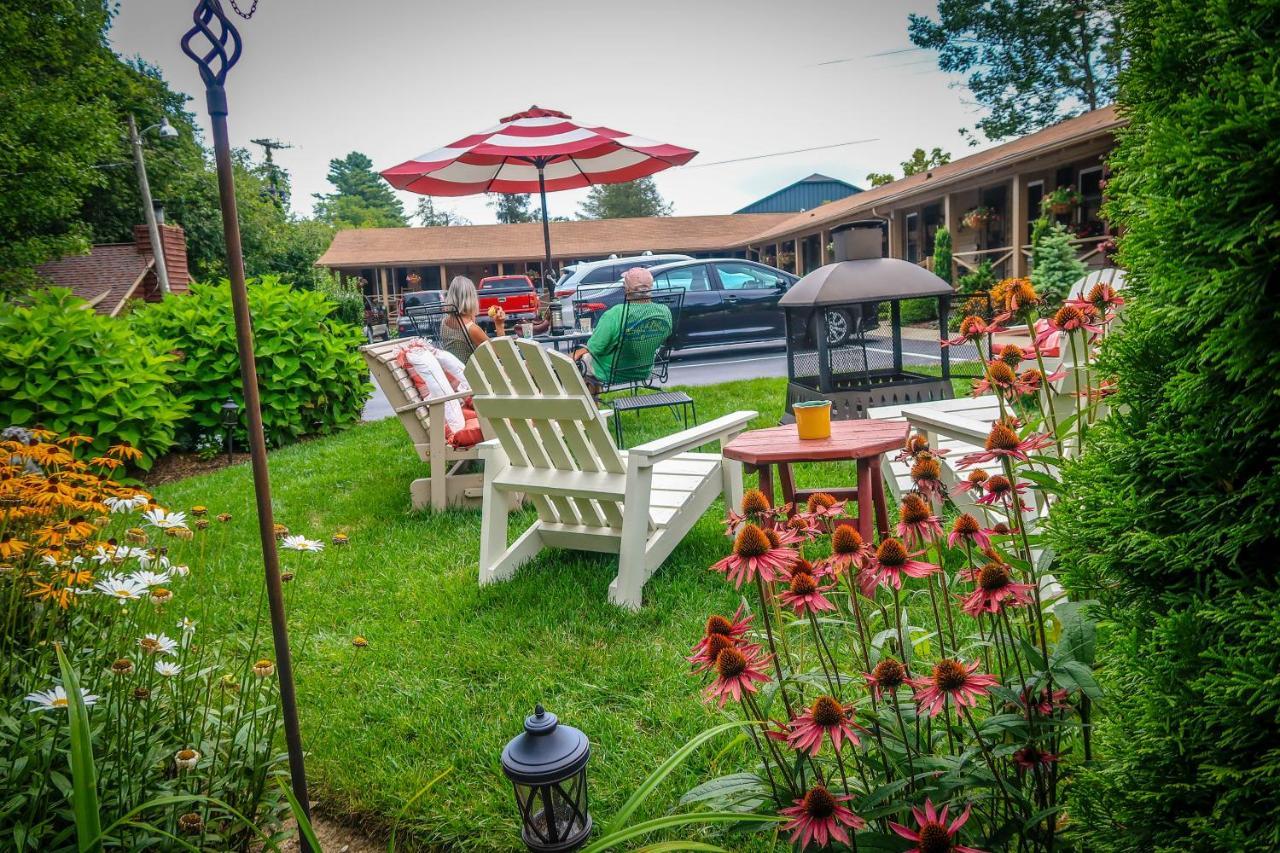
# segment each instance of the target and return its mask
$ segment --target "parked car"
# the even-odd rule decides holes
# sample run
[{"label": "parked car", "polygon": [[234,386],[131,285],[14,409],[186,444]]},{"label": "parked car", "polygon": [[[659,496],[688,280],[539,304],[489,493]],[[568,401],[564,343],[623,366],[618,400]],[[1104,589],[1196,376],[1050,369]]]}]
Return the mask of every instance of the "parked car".
[{"label": "parked car", "polygon": [[397,308],[397,328],[399,337],[407,337],[418,334],[412,318],[413,311],[425,311],[438,308],[443,304],[444,292],[440,290],[421,290],[402,293]]},{"label": "parked car", "polygon": [[509,321],[536,320],[540,306],[538,294],[532,280],[526,275],[501,275],[482,278],[477,286],[479,301],[478,321],[482,320],[488,325],[488,313],[491,308],[500,307],[506,314]]},{"label": "parked car", "polygon": [[580,286],[597,288],[619,282],[626,270],[636,267],[652,268],[656,266],[678,261],[693,260],[686,254],[647,254],[628,257],[613,257],[605,260],[580,263],[564,267],[562,274],[555,286],[554,295],[561,305],[562,321],[565,325],[572,325],[575,321],[574,301]]},{"label": "parked car", "polygon": [[[678,289],[684,292],[674,343],[676,349],[732,343],[782,341],[786,332],[783,312],[777,302],[799,279],[795,275],[758,262],[727,258],[678,262],[651,267],[656,289]],[[578,291],[577,315],[592,317],[593,324],[606,309],[624,301],[623,287],[618,283],[593,289],[583,288]],[[833,346],[843,345],[857,330],[862,319],[845,308],[827,309],[828,342]],[[813,340],[818,324],[813,316],[804,327],[791,333]],[[875,306],[869,306],[863,331],[869,331],[878,325]]]}]

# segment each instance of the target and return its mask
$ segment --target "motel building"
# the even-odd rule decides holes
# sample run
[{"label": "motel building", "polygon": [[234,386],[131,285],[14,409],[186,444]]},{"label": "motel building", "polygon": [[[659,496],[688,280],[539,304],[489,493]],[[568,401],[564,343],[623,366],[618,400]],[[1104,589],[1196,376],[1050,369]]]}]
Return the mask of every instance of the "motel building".
[{"label": "motel building", "polygon": [[[1063,186],[1077,191],[1079,201],[1051,215],[1074,233],[1079,257],[1093,268],[1107,265],[1102,246],[1110,237],[1101,216],[1104,161],[1124,120],[1108,106],[921,173],[798,212],[760,213],[550,222],[553,269],[573,263],[650,252],[753,259],[802,275],[832,260],[830,230],[848,222],[878,218],[887,222],[885,254],[917,263],[931,264],[935,232],[945,225],[953,237],[953,280],[989,260],[998,277],[1026,275],[1029,269],[1031,228],[1046,195]],[[526,273],[537,282],[543,257],[542,224],[520,224],[348,230],[339,232],[317,264],[345,278],[361,280],[365,295],[393,310],[400,293],[421,289],[442,289],[455,274],[477,280],[489,275]]]}]

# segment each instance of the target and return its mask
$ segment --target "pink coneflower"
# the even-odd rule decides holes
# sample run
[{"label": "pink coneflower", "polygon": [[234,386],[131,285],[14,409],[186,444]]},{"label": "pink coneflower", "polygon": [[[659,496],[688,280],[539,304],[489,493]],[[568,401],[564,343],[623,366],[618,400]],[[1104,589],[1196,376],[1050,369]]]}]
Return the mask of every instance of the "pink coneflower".
[{"label": "pink coneflower", "polygon": [[788,588],[779,594],[779,599],[784,605],[792,607],[797,614],[812,613],[835,610],[835,605],[823,595],[834,588],[834,584],[824,586],[820,584],[813,574],[805,572],[793,572],[790,577]]},{"label": "pink coneflower", "polygon": [[941,465],[937,455],[926,451],[918,454],[910,471],[910,476],[918,492],[931,499],[942,499],[944,492],[941,477]]},{"label": "pink coneflower", "polygon": [[816,517],[804,512],[798,512],[785,521],[781,526],[800,541],[812,541],[826,532]]},{"label": "pink coneflower", "polygon": [[1058,712],[1068,711],[1072,709],[1069,699],[1070,693],[1065,688],[1051,691],[1046,687],[1041,690],[1036,698],[1032,699],[1030,689],[1024,689],[1021,696],[1022,704],[1034,710],[1042,716],[1048,717]]},{"label": "pink coneflower", "polygon": [[740,588],[744,582],[752,582],[758,575],[762,580],[771,582],[777,578],[780,572],[794,564],[799,557],[795,551],[774,545],[764,530],[752,523],[745,523],[736,535],[732,553],[712,566],[712,570],[727,573],[728,578],[735,583],[735,587]]},{"label": "pink coneflower", "polygon": [[730,536],[736,536],[744,522],[764,524],[773,519],[785,517],[790,505],[784,508],[773,508],[769,499],[761,490],[751,489],[745,492],[740,505],[741,514],[729,509],[726,520],[726,533]]},{"label": "pink coneflower", "polygon": [[708,618],[702,639],[693,647],[687,660],[694,664],[696,672],[704,671],[714,666],[717,655],[723,648],[747,645],[742,640],[750,629],[750,624],[754,617],[750,615],[742,617],[745,606],[741,604],[731,619],[718,615],[713,615]]},{"label": "pink coneflower", "polygon": [[792,748],[815,756],[819,754],[824,736],[829,738],[834,749],[838,752],[846,741],[851,742],[855,747],[861,744],[855,730],[857,726],[851,722],[853,706],[846,706],[830,696],[819,696],[808,710],[789,722],[790,732],[786,741]]},{"label": "pink coneflower", "polygon": [[965,316],[961,322],[956,337],[942,340],[941,345],[945,347],[962,345],[966,343],[975,343],[985,336],[1005,332],[1004,328],[1000,326],[1001,318],[997,318],[990,324],[986,323],[982,318],[975,315]]},{"label": "pink coneflower", "polygon": [[978,849],[958,844],[954,837],[970,817],[972,806],[968,805],[963,812],[949,826],[947,823],[949,806],[944,806],[940,813],[936,811],[930,799],[926,798],[924,809],[913,806],[912,812],[918,827],[914,830],[900,824],[890,821],[890,828],[901,837],[916,843],[916,847],[910,849],[905,853],[984,853]]},{"label": "pink coneflower", "polygon": [[807,509],[810,515],[820,519],[831,518],[838,518],[844,515],[846,502],[838,500],[828,493],[815,493],[808,498]]},{"label": "pink coneflower", "polygon": [[1027,357],[1024,350],[1018,345],[1013,343],[1003,345],[1000,350],[998,356],[999,360],[1004,363],[1012,369],[1016,369]]},{"label": "pink coneflower", "polygon": [[878,701],[885,692],[896,697],[896,692],[907,680],[906,670],[900,662],[890,657],[883,657],[877,664],[871,673],[863,673],[874,695]]},{"label": "pink coneflower", "polygon": [[802,851],[814,842],[820,847],[826,846],[834,840],[849,845],[850,839],[846,827],[855,830],[866,828],[866,822],[841,804],[852,797],[834,795],[821,785],[815,785],[800,799],[794,800],[795,806],[781,809],[779,813],[793,819],[782,827],[782,831],[791,832],[791,842],[799,845]]},{"label": "pink coneflower", "polygon": [[984,446],[984,450],[969,454],[962,458],[959,463],[961,467],[987,463],[1001,457],[1006,457],[1023,461],[1029,461],[1027,453],[1047,447],[1054,443],[1053,438],[1046,434],[1034,434],[1020,440],[1012,427],[997,420],[992,426]]},{"label": "pink coneflower", "polygon": [[968,476],[956,486],[957,491],[962,492],[967,492],[974,489],[981,490],[981,486],[990,476],[988,472],[982,469],[975,469],[970,472]]},{"label": "pink coneflower", "polygon": [[840,524],[835,527],[831,537],[832,555],[825,561],[825,565],[836,577],[842,571],[852,566],[861,568],[868,565],[872,556],[871,546],[865,542],[857,530],[850,524]]},{"label": "pink coneflower", "polygon": [[755,682],[766,683],[771,679],[761,670],[768,662],[768,656],[761,658],[754,649],[734,648],[730,647],[721,649],[716,658],[714,666],[716,677],[705,691],[706,700],[718,699],[721,708],[730,698],[740,702],[745,694],[757,692]]},{"label": "pink coneflower", "polygon": [[932,717],[941,712],[949,699],[961,707],[974,707],[979,698],[987,694],[988,688],[997,684],[997,678],[992,675],[975,673],[979,663],[965,664],[957,660],[948,658],[937,662],[929,676],[917,679],[908,679],[908,683],[916,690],[915,698],[919,712]]},{"label": "pink coneflower", "polygon": [[1013,506],[1019,509],[1023,505],[1019,496],[1027,490],[1027,484],[1021,482],[1015,487],[1008,478],[1002,475],[992,475],[983,484],[984,495],[976,500],[977,504],[992,505],[1009,501],[1013,501]]},{"label": "pink coneflower", "polygon": [[924,578],[939,570],[939,567],[933,564],[911,559],[911,556],[901,541],[891,538],[882,541],[876,553],[874,573],[877,581],[883,585],[901,590],[903,574],[916,578]]},{"label": "pink coneflower", "polygon": [[1114,314],[1114,310],[1124,305],[1125,301],[1110,284],[1100,282],[1092,287],[1087,295],[1083,298],[1067,300],[1064,305],[1080,308],[1091,307],[1101,316],[1103,322],[1109,322]]},{"label": "pink coneflower", "polygon": [[1092,305],[1082,306],[1065,304],[1056,311],[1050,321],[1051,326],[1061,331],[1068,332],[1081,330],[1096,334],[1101,329],[1091,322],[1096,311]]},{"label": "pink coneflower", "polygon": [[903,499],[899,509],[899,520],[896,531],[909,547],[924,547],[931,541],[942,536],[941,520],[932,512],[932,506],[918,495],[908,494]]},{"label": "pink coneflower", "polygon": [[948,547],[956,547],[959,543],[970,542],[982,551],[991,547],[990,532],[982,527],[978,520],[972,514],[964,513],[956,518],[948,538]]},{"label": "pink coneflower", "polygon": [[1021,773],[1045,767],[1058,761],[1059,756],[1049,752],[1040,750],[1035,746],[1030,744],[1012,753],[1012,758]]},{"label": "pink coneflower", "polygon": [[895,461],[904,462],[913,458],[918,453],[929,450],[929,445],[928,438],[922,433],[917,432],[909,435],[905,442],[904,447],[895,458]]},{"label": "pink coneflower", "polygon": [[976,589],[963,599],[962,611],[975,618],[984,613],[997,613],[1005,606],[1025,606],[1030,604],[1035,587],[1031,584],[1017,583],[1012,580],[1008,566],[996,561],[991,561],[980,567],[961,571],[962,577],[975,583]]},{"label": "pink coneflower", "polygon": [[984,377],[974,385],[973,396],[980,396],[987,393],[994,388],[1009,399],[1026,395],[1030,390],[1011,366],[1002,360],[997,359],[989,362],[984,370]]}]

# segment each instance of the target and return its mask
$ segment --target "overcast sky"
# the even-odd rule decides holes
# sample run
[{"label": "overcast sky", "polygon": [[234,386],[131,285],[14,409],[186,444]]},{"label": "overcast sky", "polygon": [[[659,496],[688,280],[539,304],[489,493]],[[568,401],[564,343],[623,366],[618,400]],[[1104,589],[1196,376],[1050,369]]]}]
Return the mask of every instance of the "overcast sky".
[{"label": "overcast sky", "polygon": [[[864,186],[868,171],[895,171],[913,148],[940,146],[958,156],[970,152],[957,130],[975,122],[975,109],[954,78],[937,71],[932,53],[912,49],[905,30],[908,11],[932,11],[932,4],[855,0],[648,0],[642,3],[578,0],[526,2],[427,2],[423,0],[261,0],[253,20],[239,22],[245,55],[228,78],[232,144],[248,146],[250,138],[273,137],[295,146],[275,155],[293,178],[295,212],[310,215],[313,193],[328,191],[327,162],[352,150],[363,151],[380,170],[492,126],[498,118],[535,104],[563,111],[582,121],[696,149],[701,153],[688,165],[657,174],[658,187],[678,215],[728,213],[816,170]],[[190,106],[207,130],[203,91],[194,64],[179,51],[178,41],[190,23],[194,0],[123,0],[111,34],[116,51],[158,64],[172,88],[197,96]],[[495,221],[482,196],[436,200],[478,224]],[[574,216],[585,190],[549,195],[551,215]],[[874,141],[724,165],[703,164],[853,141]],[[401,194],[410,213],[417,199]]]}]

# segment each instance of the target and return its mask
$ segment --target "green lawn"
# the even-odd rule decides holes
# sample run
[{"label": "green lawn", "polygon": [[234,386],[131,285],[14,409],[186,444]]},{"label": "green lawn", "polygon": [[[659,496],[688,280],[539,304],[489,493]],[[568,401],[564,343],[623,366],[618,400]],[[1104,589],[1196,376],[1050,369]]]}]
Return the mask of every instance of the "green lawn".
[{"label": "green lawn", "polygon": [[[416,790],[444,769],[454,768],[444,781],[405,812],[400,833],[412,846],[475,850],[520,849],[514,806],[498,760],[502,747],[537,701],[589,735],[593,751],[590,768],[593,813],[609,816],[657,763],[718,717],[700,701],[700,681],[689,677],[684,657],[710,612],[731,613],[739,601],[732,587],[706,567],[725,554],[721,507],[709,511],[646,586],[644,610],[630,614],[607,604],[606,589],[616,570],[616,558],[565,552],[545,554],[506,583],[477,587],[479,512],[412,513],[407,483],[423,471],[398,420],[385,420],[271,454],[275,517],[296,532],[327,540],[336,531],[349,533],[351,545],[314,554],[283,553],[284,568],[297,574],[286,590],[308,766],[314,796],[323,812],[385,830]],[[208,608],[201,629],[247,635],[262,587],[249,467],[244,465],[161,487],[156,498],[175,509],[200,504],[235,517],[208,532],[226,540],[212,566],[192,576]],[[774,425],[782,411],[785,379],[760,379],[692,389],[702,421],[745,407],[761,411],[754,426]],[[742,767],[741,755],[728,754],[713,768],[717,747],[710,747],[669,780],[641,819],[669,809],[697,781]],[[627,439],[633,443],[677,429],[669,411],[658,410],[627,419]],[[852,464],[827,464],[798,470],[801,485],[834,485],[853,481]],[[367,649],[352,648],[357,634],[369,640]],[[748,846],[767,849],[764,838]]]}]

